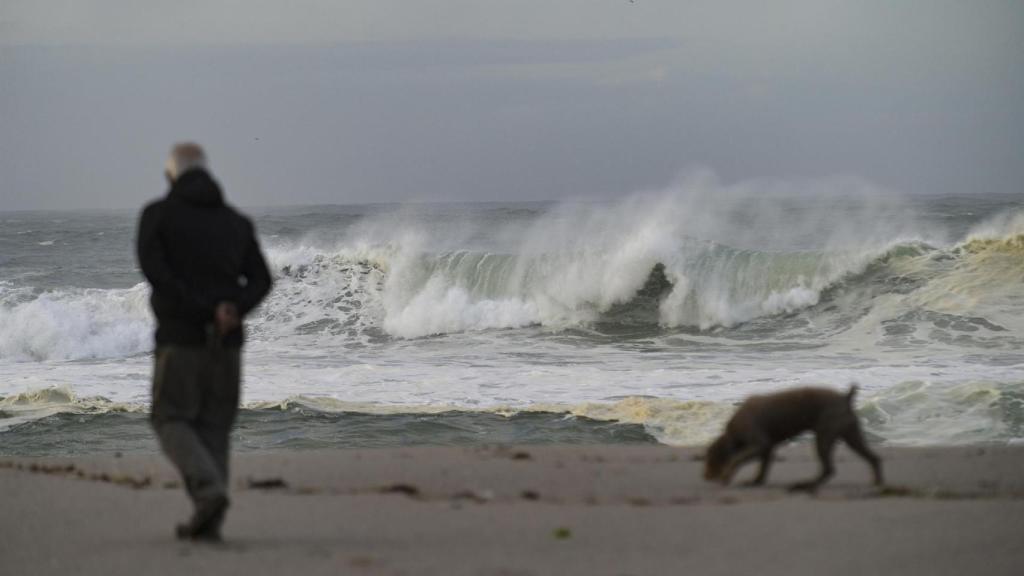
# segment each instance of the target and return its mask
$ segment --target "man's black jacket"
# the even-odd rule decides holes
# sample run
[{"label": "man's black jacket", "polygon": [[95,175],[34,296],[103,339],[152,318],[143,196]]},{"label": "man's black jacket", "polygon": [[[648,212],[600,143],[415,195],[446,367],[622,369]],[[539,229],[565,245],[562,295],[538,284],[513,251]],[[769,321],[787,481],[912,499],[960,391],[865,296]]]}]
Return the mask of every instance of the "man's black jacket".
[{"label": "man's black jacket", "polygon": [[[207,344],[207,334],[212,328],[214,310],[219,301],[236,303],[240,317],[245,317],[264,297],[271,287],[271,278],[257,241],[252,222],[224,203],[220,187],[205,170],[195,169],[184,173],[176,180],[167,196],[146,206],[141,215],[137,239],[137,254],[143,273],[152,286],[151,304],[157,319],[156,345],[201,346]],[[237,329],[223,338],[226,346],[241,346],[243,330]]]}]

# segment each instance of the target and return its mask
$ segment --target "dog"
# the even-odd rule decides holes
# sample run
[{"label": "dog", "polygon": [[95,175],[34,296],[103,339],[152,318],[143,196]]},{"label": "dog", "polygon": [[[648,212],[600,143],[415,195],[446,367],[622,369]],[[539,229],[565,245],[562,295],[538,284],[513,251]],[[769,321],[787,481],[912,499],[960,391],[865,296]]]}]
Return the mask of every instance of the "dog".
[{"label": "dog", "polygon": [[799,388],[768,395],[753,396],[744,401],[726,425],[725,430],[706,450],[704,476],[706,480],[728,485],[738,468],[747,462],[756,459],[760,459],[760,468],[755,478],[746,485],[762,485],[766,480],[776,446],[806,431],[813,431],[816,438],[816,452],[821,464],[821,472],[816,478],[791,485],[790,490],[814,491],[834,474],[832,454],[836,441],[841,439],[871,466],[876,487],[883,484],[881,460],[868,446],[863,436],[858,418],[853,409],[853,401],[858,386],[852,385],[847,393],[821,388]]}]

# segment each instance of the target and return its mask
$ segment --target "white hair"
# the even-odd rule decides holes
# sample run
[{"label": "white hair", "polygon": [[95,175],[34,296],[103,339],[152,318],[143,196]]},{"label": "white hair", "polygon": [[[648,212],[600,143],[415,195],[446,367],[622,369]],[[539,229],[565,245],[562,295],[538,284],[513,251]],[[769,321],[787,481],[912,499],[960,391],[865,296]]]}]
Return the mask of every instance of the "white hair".
[{"label": "white hair", "polygon": [[195,169],[207,169],[207,162],[205,154],[202,148],[197,144],[190,142],[176,144],[173,148],[165,164],[165,173],[168,179],[173,182],[186,172]]}]

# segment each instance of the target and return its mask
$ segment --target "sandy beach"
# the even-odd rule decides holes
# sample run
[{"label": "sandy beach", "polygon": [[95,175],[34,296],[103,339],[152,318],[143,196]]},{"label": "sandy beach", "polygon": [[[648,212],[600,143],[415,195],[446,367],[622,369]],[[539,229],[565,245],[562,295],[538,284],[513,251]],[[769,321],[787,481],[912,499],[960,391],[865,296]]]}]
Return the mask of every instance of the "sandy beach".
[{"label": "sandy beach", "polygon": [[883,491],[868,486],[868,468],[844,449],[837,452],[838,476],[815,496],[786,493],[785,484],[812,474],[817,469],[807,444],[784,449],[766,488],[719,487],[700,480],[699,450],[651,446],[431,448],[244,454],[234,460],[233,505],[225,530],[224,545],[185,544],[172,539],[172,524],[189,514],[189,505],[170,466],[157,456],[87,457],[64,459],[0,459],[0,574],[44,574],[604,574],[1016,574],[1024,562],[1024,451],[1018,447],[883,449],[888,485]]}]

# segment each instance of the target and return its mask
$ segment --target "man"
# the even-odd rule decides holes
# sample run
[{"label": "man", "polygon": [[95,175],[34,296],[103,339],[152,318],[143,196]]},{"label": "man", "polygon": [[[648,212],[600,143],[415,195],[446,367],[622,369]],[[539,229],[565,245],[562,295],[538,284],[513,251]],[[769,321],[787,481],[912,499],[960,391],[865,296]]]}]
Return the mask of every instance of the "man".
[{"label": "man", "polygon": [[272,283],[251,222],[225,203],[219,186],[207,170],[205,154],[197,144],[187,143],[174,146],[164,171],[171,188],[166,197],[147,205],[142,213],[137,236],[137,254],[143,272],[152,287],[151,304],[157,320],[151,420],[163,451],[178,469],[195,508],[191,521],[177,526],[178,538],[217,541],[228,504],[228,469],[229,435],[239,405],[240,351],[243,339],[242,319],[266,296]]}]

